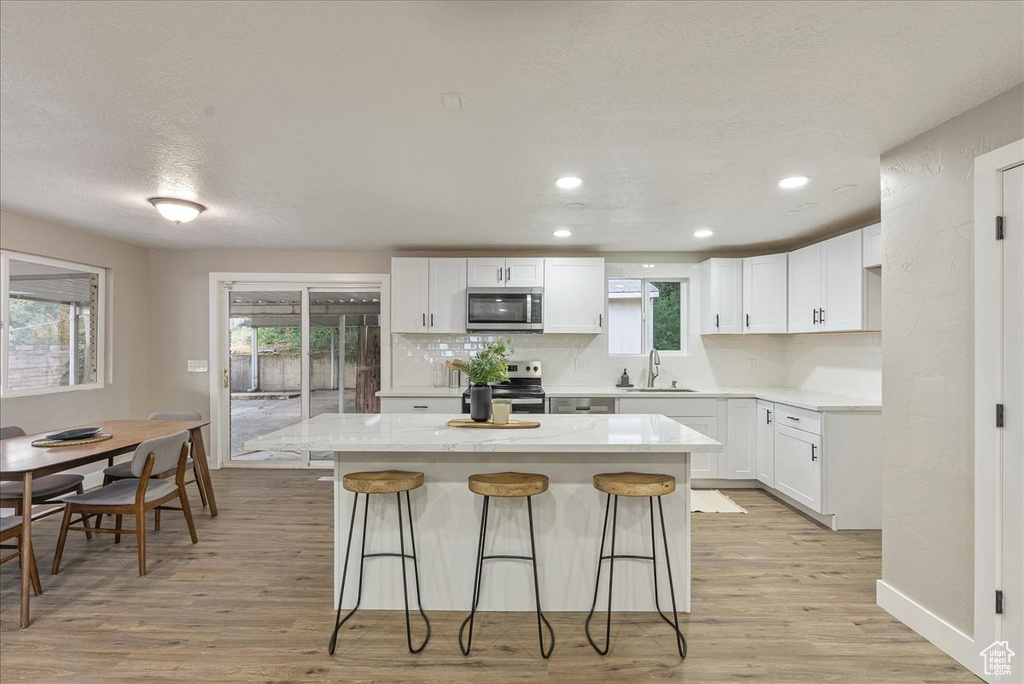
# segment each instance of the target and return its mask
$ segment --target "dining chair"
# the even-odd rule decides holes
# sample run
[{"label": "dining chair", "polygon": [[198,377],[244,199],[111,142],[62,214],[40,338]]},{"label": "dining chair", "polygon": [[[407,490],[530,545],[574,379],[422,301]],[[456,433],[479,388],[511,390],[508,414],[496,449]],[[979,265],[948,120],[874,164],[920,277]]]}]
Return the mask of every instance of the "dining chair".
[{"label": "dining chair", "polygon": [[[32,504],[36,505],[46,503],[57,497],[74,492],[79,494],[83,493],[84,475],[69,473],[58,473],[33,480],[32,495]],[[0,508],[13,508],[17,517],[24,514],[22,502],[24,489],[23,483],[16,481],[0,482]],[[5,426],[0,429],[0,440],[8,439],[25,436],[26,432],[18,426]]]},{"label": "dining chair", "polygon": [[[15,546],[4,546],[3,542],[19,538],[22,533],[22,516],[5,516],[0,519],[0,548],[7,549],[16,549],[14,553],[7,556],[0,557],[0,565],[15,558],[19,558],[22,571],[25,571],[25,561],[21,558],[22,554],[20,543]],[[39,577],[34,551],[30,550],[29,557],[28,570],[34,592],[38,596],[43,593]]]},{"label": "dining chair", "polygon": [[[66,506],[52,568],[52,574],[58,574],[68,530],[115,534],[115,543],[119,543],[121,534],[135,533],[137,541],[140,577],[146,575],[146,553],[145,514],[152,510],[172,508],[166,505],[177,499],[184,516],[193,544],[198,542],[185,488],[184,476],[188,452],[188,430],[170,435],[141,442],[130,461],[133,479],[121,479],[95,490],[65,498]],[[101,528],[102,518],[104,514],[115,515],[115,528]],[[123,515],[135,516],[135,529],[121,528]],[[83,515],[83,527],[71,527],[71,517],[75,512]],[[153,478],[153,472],[163,473],[174,470],[174,480]],[[91,529],[86,516],[97,515],[96,526]]]},{"label": "dining chair", "polygon": [[[110,466],[103,471],[104,478],[103,482],[104,486],[120,479],[130,479],[135,477],[131,471],[131,460]],[[195,421],[202,420],[202,414],[195,412],[156,412],[149,415],[148,420],[180,421]],[[202,480],[199,476],[198,467],[193,458],[189,457],[186,463],[186,470],[192,470],[192,479],[186,481],[185,485],[195,483],[199,492],[203,508],[207,507],[207,497]],[[174,468],[166,472],[158,472],[154,477],[167,478],[174,476]],[[156,530],[159,531],[160,518],[158,511],[155,517]],[[191,451],[191,435],[189,441],[189,447]]]}]

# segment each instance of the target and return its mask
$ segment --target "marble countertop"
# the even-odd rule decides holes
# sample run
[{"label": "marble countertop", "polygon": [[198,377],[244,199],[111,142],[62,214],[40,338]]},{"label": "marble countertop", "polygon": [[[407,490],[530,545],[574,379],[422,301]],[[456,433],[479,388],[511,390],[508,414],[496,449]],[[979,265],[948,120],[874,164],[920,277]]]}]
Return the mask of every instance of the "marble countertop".
[{"label": "marble countertop", "polygon": [[[700,388],[695,392],[640,392],[607,386],[592,386],[570,387],[544,385],[547,398],[568,397],[663,398],[755,398],[794,406],[814,411],[881,411],[882,405],[878,400],[845,396],[781,387],[751,387],[710,389]],[[407,387],[395,387],[378,392],[379,397],[461,397],[465,388]]]},{"label": "marble countertop", "polygon": [[498,430],[451,428],[445,425],[450,416],[431,414],[375,414],[353,415],[325,414],[245,442],[245,448],[252,450],[375,452],[427,452],[610,453],[655,453],[719,452],[723,450],[721,443],[662,415],[650,414],[591,416],[565,415],[546,415],[528,416],[542,423],[537,429]]}]

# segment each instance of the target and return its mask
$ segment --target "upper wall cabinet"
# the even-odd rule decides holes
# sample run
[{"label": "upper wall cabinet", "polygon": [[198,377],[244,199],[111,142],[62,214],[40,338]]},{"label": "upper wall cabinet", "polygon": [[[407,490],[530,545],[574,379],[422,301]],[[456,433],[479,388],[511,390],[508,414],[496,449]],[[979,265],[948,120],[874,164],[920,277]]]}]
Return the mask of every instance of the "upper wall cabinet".
[{"label": "upper wall cabinet", "polygon": [[701,334],[739,334],[743,332],[743,305],[742,298],[743,260],[739,258],[714,258],[700,263],[700,304]]},{"label": "upper wall cabinet", "polygon": [[755,334],[786,333],[788,329],[787,307],[788,291],[788,254],[783,254],[743,258],[743,333]]},{"label": "upper wall cabinet", "polygon": [[426,332],[449,333],[465,332],[465,321],[467,260],[454,258],[429,259],[425,258],[393,258],[391,272],[391,328],[393,333],[411,333]]},{"label": "upper wall cabinet", "polygon": [[877,329],[874,312],[878,308],[876,288],[873,283],[869,286],[869,280],[863,267],[862,231],[855,231],[789,253],[789,290],[788,303],[789,333],[853,331]]},{"label": "upper wall cabinet", "polygon": [[549,258],[544,260],[545,297],[544,302],[544,333],[600,334],[603,328],[605,305],[605,262],[603,258]]},{"label": "upper wall cabinet", "polygon": [[543,287],[545,283],[544,258],[497,258],[468,258],[468,278],[467,283],[469,287]]},{"label": "upper wall cabinet", "polygon": [[879,267],[882,265],[882,247],[881,224],[879,223],[862,228],[863,251],[862,264],[864,268]]}]

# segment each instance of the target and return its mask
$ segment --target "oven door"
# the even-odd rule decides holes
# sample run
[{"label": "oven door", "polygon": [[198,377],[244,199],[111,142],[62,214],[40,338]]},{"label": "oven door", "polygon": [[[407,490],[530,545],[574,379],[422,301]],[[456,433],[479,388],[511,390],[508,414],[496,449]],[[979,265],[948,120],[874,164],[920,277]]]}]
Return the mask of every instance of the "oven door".
[{"label": "oven door", "polygon": [[519,332],[543,332],[543,288],[469,288],[467,292],[467,330],[472,331]]}]

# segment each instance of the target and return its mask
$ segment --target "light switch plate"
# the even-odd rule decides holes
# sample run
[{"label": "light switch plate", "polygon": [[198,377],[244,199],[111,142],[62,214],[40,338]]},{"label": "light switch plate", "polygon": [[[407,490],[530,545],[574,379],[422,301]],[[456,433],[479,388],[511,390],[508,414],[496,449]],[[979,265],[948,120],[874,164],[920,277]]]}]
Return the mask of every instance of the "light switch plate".
[{"label": "light switch plate", "polygon": [[208,360],[187,360],[187,372],[192,373],[203,373],[208,372]]}]

